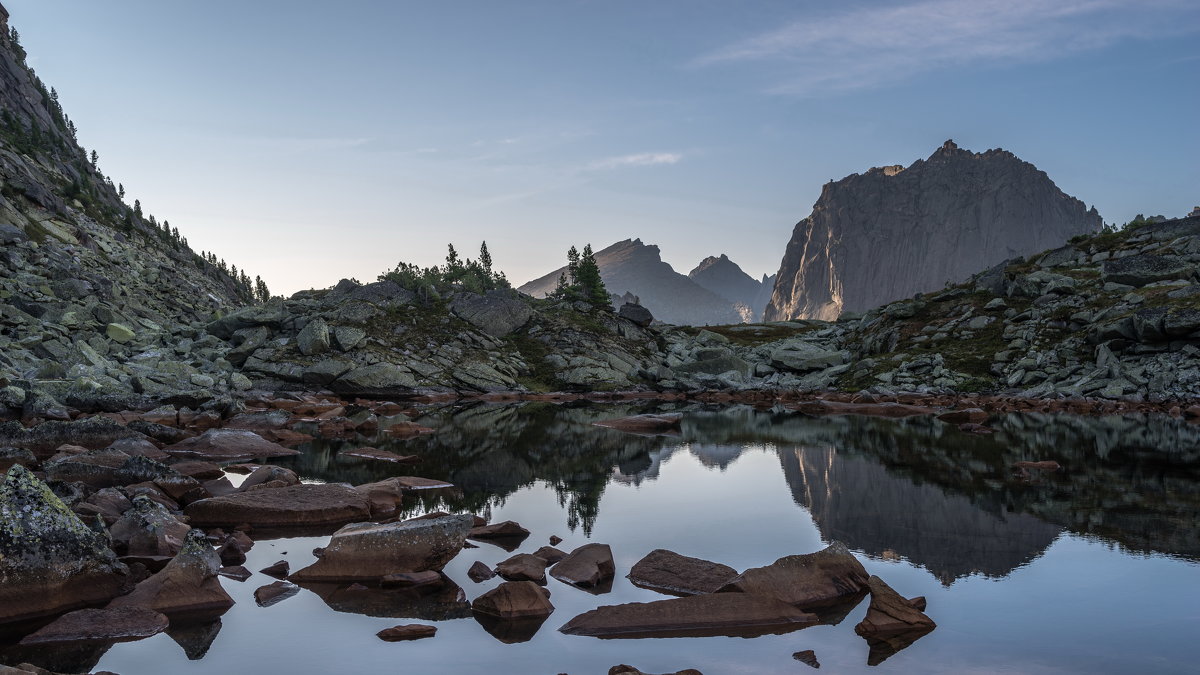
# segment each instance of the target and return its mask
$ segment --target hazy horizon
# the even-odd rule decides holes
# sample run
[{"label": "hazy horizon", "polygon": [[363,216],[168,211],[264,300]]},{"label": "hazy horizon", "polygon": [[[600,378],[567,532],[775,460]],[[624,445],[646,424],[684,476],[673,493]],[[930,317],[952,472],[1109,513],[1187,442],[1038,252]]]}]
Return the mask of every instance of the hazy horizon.
[{"label": "hazy horizon", "polygon": [[947,137],[976,153],[1000,146],[1042,169],[1067,193],[1097,207],[1107,222],[1125,222],[1138,213],[1183,216],[1200,201],[1200,145],[1193,118],[1200,99],[1200,5],[1174,0],[1115,0],[847,3],[831,8],[823,3],[561,2],[408,4],[400,3],[227,2],[190,3],[3,0],[39,77],[56,90],[86,149],[99,151],[100,168],[157,218],[170,220],[197,250],[208,250],[267,282],[276,294],[329,285],[346,276],[368,281],[401,260],[427,266],[441,262],[448,242],[472,258],[486,239],[497,267],[517,286],[563,265],[565,248],[590,242],[598,250],[628,238],[659,245],[665,260],[684,275],[705,257],[725,253],[754,278],[775,273],[794,224],[808,214],[824,182],[880,165],[907,164],[931,154]]}]

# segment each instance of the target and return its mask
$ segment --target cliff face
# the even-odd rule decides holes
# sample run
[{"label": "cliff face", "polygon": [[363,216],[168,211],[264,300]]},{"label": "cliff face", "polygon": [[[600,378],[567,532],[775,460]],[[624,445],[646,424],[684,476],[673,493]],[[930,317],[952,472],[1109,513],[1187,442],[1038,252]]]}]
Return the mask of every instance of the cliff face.
[{"label": "cliff face", "polygon": [[688,274],[688,278],[700,286],[733,303],[746,322],[756,322],[761,320],[764,309],[773,285],[773,277],[764,276],[761,281],[753,279],[723,253],[719,258],[711,256],[701,261],[699,265]]},{"label": "cliff face", "polygon": [[797,224],[786,249],[765,316],[766,321],[811,318],[833,320],[844,311],[858,312],[917,293],[937,290],[1005,260],[1059,246],[1075,235],[1096,232],[1103,223],[1098,213],[1058,189],[1045,173],[1003,149],[974,154],[948,141],[926,160],[917,160],[906,169],[899,166],[876,168],[826,185],[810,216]]},{"label": "cliff face", "polygon": [[[654,245],[644,245],[640,239],[620,241],[594,254],[608,292],[619,295],[630,293],[639,297],[642,305],[648,308],[658,320],[677,325],[721,325],[739,323],[745,320],[730,301],[703,287],[676,271],[667,263],[661,260],[659,248]],[[567,270],[563,267],[519,287],[520,291],[536,297],[544,297],[554,289],[560,276]]]}]

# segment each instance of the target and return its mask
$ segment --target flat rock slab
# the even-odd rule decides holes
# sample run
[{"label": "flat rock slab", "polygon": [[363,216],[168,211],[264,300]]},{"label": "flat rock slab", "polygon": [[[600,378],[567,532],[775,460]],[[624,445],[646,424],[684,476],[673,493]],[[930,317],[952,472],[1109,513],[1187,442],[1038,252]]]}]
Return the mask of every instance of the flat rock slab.
[{"label": "flat rock slab", "polygon": [[668,599],[646,603],[633,603],[600,607],[575,617],[559,630],[565,634],[612,638],[728,636],[745,636],[787,632],[818,623],[818,618],[791,605],[775,599],[744,594],[722,593]]},{"label": "flat rock slab", "polygon": [[371,447],[364,447],[338,452],[340,456],[374,460],[393,463],[414,463],[420,461],[419,457],[415,455],[403,455]]},{"label": "flat rock slab", "polygon": [[615,574],[615,565],[610,547],[606,544],[592,543],[578,547],[550,569],[551,576],[565,583],[586,588],[593,588],[612,580]]},{"label": "flat rock slab", "polygon": [[87,642],[120,642],[137,640],[152,636],[165,630],[169,623],[166,616],[156,611],[137,608],[115,608],[111,609],[84,609],[68,613],[21,640],[21,645],[48,645]]},{"label": "flat rock slab", "polygon": [[188,505],[185,511],[192,525],[200,527],[250,525],[254,527],[297,527],[331,525],[367,520],[372,516],[367,499],[351,487],[338,484],[304,484],[292,486],[257,490],[201,500]]},{"label": "flat rock slab", "polygon": [[496,574],[508,581],[530,581],[540,584],[546,584],[546,573],[547,561],[543,558],[530,554],[522,554],[515,555],[497,564],[495,570]]},{"label": "flat rock slab", "polygon": [[632,583],[640,587],[676,595],[691,595],[713,593],[739,575],[736,570],[726,565],[683,555],[664,549],[656,549],[648,554],[633,566],[628,576]]},{"label": "flat rock slab", "polygon": [[843,544],[836,542],[825,549],[811,554],[787,556],[779,559],[770,565],[747,570],[719,589],[719,593],[742,593],[774,598],[805,609],[833,606],[846,597],[860,594],[866,587],[869,576],[862,565]]},{"label": "flat rock slab", "polygon": [[478,527],[474,527],[470,532],[468,537],[474,539],[505,538],[529,537],[530,532],[514,521],[502,521],[504,522]]},{"label": "flat rock slab", "polygon": [[550,602],[550,592],[536,583],[528,581],[509,581],[501,584],[495,588],[481,595],[474,600],[471,607],[474,612],[501,619],[514,619],[530,617],[546,617],[554,611],[554,607]]},{"label": "flat rock slab", "polygon": [[299,586],[285,581],[277,581],[258,588],[254,591],[255,602],[261,607],[269,607],[295,595],[300,591]]},{"label": "flat rock slab", "polygon": [[220,429],[210,429],[197,437],[189,438],[163,448],[164,452],[181,458],[217,461],[243,461],[255,458],[290,456],[299,455],[299,451],[271,442],[254,432],[246,430]]},{"label": "flat rock slab", "polygon": [[380,524],[372,523],[357,523],[343,527],[334,534],[322,555],[315,563],[294,573],[290,578],[295,581],[314,582],[376,581],[386,576],[398,573],[439,570],[461,551],[467,533],[473,522],[471,515],[453,515],[440,518]]},{"label": "flat rock slab", "polygon": [[594,425],[637,434],[659,434],[681,430],[682,414],[646,414],[595,422]]},{"label": "flat rock slab", "polygon": [[377,633],[377,637],[385,641],[391,642],[413,640],[434,637],[437,631],[436,627],[431,625],[415,624],[407,624],[385,629]]}]

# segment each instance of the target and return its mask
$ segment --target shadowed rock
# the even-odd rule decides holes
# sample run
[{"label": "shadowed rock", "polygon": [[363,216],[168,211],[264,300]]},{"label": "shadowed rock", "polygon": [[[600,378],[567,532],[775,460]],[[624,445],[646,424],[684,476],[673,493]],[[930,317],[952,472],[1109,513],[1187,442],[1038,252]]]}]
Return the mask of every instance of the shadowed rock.
[{"label": "shadowed rock", "polygon": [[137,495],[132,501],[132,507],[111,527],[110,534],[115,549],[127,556],[174,556],[180,551],[191,528],[188,524],[179,521],[162,505],[142,495]]},{"label": "shadowed rock", "polygon": [[838,541],[823,550],[812,554],[786,556],[767,566],[747,570],[719,589],[719,593],[745,593],[775,598],[804,609],[835,605],[841,600],[861,593],[866,586],[869,576],[860,562]]},{"label": "shadowed rock", "polygon": [[156,610],[169,616],[182,615],[218,614],[227,610],[234,602],[221,586],[218,576],[221,565],[220,560],[201,530],[195,529],[188,534],[183,547],[177,556],[160,571],[137,585],[130,594],[117,598],[109,604],[108,608],[136,607]]},{"label": "shadowed rock", "polygon": [[546,581],[546,573],[547,561],[543,558],[530,554],[517,554],[497,564],[495,570],[496,574],[508,581],[530,581],[544,585]]},{"label": "shadowed rock", "polygon": [[592,543],[578,547],[554,566],[550,572],[551,576],[568,584],[585,588],[594,588],[612,580],[615,574],[615,565],[610,547],[606,544]]},{"label": "shadowed rock", "polygon": [[177,457],[218,461],[243,461],[259,458],[299,455],[299,451],[271,442],[251,431],[230,429],[210,429],[197,437],[189,438],[164,448],[164,452]]},{"label": "shadowed rock", "polygon": [[338,484],[303,484],[272,489],[262,489],[201,500],[188,505],[184,511],[193,525],[205,527],[220,526],[224,527],[248,524],[254,527],[307,527],[331,525],[366,520],[372,516],[365,497],[350,487]]},{"label": "shadowed rock", "polygon": [[174,620],[166,632],[183,650],[189,660],[200,660],[205,656],[222,628],[222,623],[219,618],[214,620],[183,622]]},{"label": "shadowed rock", "polygon": [[254,592],[256,604],[261,607],[270,607],[280,602],[297,594],[300,589],[297,585],[284,581],[278,581],[259,587]]},{"label": "shadowed rock", "polygon": [[68,613],[21,640],[21,645],[52,645],[82,642],[102,642],[107,643],[133,641],[152,636],[166,629],[168,625],[168,618],[157,611],[135,608],[115,609],[83,609]]},{"label": "shadowed rock", "polygon": [[817,617],[776,599],[745,594],[720,593],[675,598],[644,603],[633,603],[600,607],[575,617],[560,629],[562,633],[607,638],[729,636],[746,636],[788,632],[818,623]]},{"label": "shadowed rock", "polygon": [[901,596],[878,577],[872,575],[868,582],[871,594],[871,601],[866,616],[855,628],[855,632],[867,640],[869,648],[868,664],[874,666],[899,651],[907,647],[934,629],[936,625],[922,610],[925,604],[923,596],[909,600]]},{"label": "shadowed rock", "polygon": [[385,629],[377,633],[377,637],[385,641],[393,642],[413,640],[434,637],[437,631],[435,626],[420,624],[407,624]]},{"label": "shadowed rock", "polygon": [[347,585],[323,584],[303,584],[304,589],[313,591],[332,609],[339,612],[386,618],[407,618],[431,621],[440,621],[465,618],[471,615],[471,608],[461,587],[447,579],[441,587],[404,588],[371,588],[358,583]]},{"label": "shadowed rock", "polygon": [[634,584],[640,587],[676,595],[689,595],[713,593],[737,576],[737,571],[727,565],[681,555],[665,549],[658,549],[649,553],[632,567],[628,577]]},{"label": "shadowed rock", "polygon": [[550,592],[537,584],[529,581],[507,581],[476,598],[471,607],[474,612],[502,619],[514,619],[528,617],[545,617],[554,611],[554,606],[549,602]]},{"label": "shadowed rock", "polygon": [[373,581],[394,573],[439,570],[461,550],[467,533],[474,521],[469,514],[386,524],[360,523],[346,526],[333,535],[323,554],[315,563],[294,573],[291,577],[296,582]]}]

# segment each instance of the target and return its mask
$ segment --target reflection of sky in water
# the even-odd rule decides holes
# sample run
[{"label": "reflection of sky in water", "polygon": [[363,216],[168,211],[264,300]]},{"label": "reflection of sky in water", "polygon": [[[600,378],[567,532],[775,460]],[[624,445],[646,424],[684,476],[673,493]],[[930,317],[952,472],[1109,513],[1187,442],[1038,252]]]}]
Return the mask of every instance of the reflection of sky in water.
[{"label": "reflection of sky in water", "polygon": [[[373,634],[384,628],[418,619],[376,618],[335,612],[310,591],[263,610],[254,605],[252,590],[272,580],[259,574],[244,584],[222,580],[238,604],[223,618],[223,628],[205,659],[189,662],[168,635],[113,647],[95,668],[123,673],[319,673],[342,672],[499,673],[601,673],[622,662],[656,673],[695,666],[707,674],[807,672],[790,658],[794,651],[814,649],[824,672],[973,673],[1191,672],[1200,657],[1195,635],[1200,622],[1200,565],[1169,555],[1127,553],[1096,537],[1083,537],[1016,509],[1039,510],[1023,488],[982,489],[976,484],[956,486],[898,461],[904,444],[875,458],[844,443],[784,444],[767,437],[761,442],[712,442],[711,438],[647,439],[642,457],[601,458],[596,481],[580,468],[556,474],[553,487],[541,478],[508,489],[491,514],[493,521],[515,519],[534,533],[517,551],[533,551],[556,533],[565,551],[591,540],[612,545],[619,574],[612,592],[599,598],[550,580],[556,611],[531,642],[506,646],[491,637],[472,619],[441,622],[435,639],[396,644],[380,642]],[[657,600],[664,596],[632,586],[623,576],[638,559],[656,547],[725,563],[739,569],[767,564],[781,556],[818,550],[830,529],[849,542],[869,569],[906,596],[925,595],[938,629],[874,669],[866,667],[867,645],[852,629],[866,611],[865,601],[838,626],[818,626],[781,636],[652,640],[602,640],[561,635],[556,629],[577,614],[601,604]],[[296,569],[312,561],[311,549],[328,539],[316,537],[259,542],[249,554],[248,568],[255,571],[283,557]],[[478,549],[467,549],[445,569],[472,598],[500,582],[470,583],[465,572],[476,559],[493,565],[511,554],[482,542]],[[571,531],[562,501],[579,498],[562,485],[584,486],[585,499],[596,500],[590,539],[580,526]],[[1087,500],[1088,494],[1064,495],[1066,484],[1034,491],[1049,503]],[[440,470],[481,477],[475,456],[467,464],[439,463]],[[1099,473],[1089,476],[1087,491],[1112,489]],[[598,428],[606,442],[633,438]],[[629,475],[616,468],[620,462],[642,469]],[[763,422],[757,418],[744,431],[751,435]],[[573,438],[588,438],[585,426]]]}]

